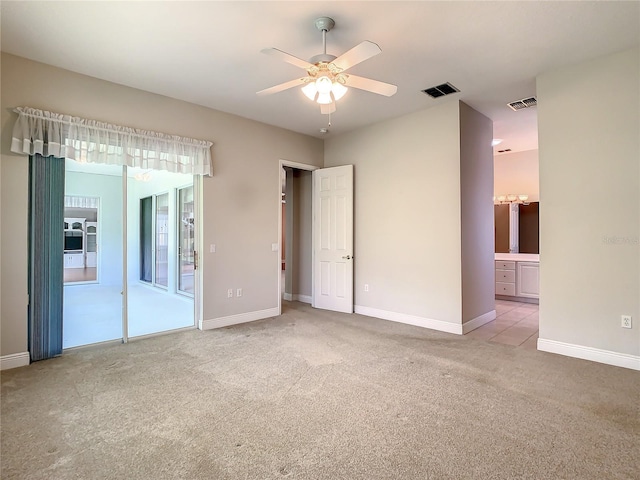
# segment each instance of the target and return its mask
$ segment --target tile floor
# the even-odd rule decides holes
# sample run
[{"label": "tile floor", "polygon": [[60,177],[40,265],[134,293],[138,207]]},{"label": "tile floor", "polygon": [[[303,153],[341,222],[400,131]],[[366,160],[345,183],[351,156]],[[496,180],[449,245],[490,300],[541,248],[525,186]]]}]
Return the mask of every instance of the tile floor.
[{"label": "tile floor", "polygon": [[496,319],[466,334],[470,337],[487,340],[493,342],[533,349],[537,349],[538,329],[538,305],[511,301],[500,300],[496,300],[496,311],[497,315]]},{"label": "tile floor", "polygon": [[[96,284],[72,284],[64,286],[63,314],[63,349],[122,338],[122,302],[121,287]],[[192,298],[166,292],[157,288],[140,284],[134,284],[129,287],[128,304],[128,336],[133,337],[187,327],[194,326],[194,303]]]}]

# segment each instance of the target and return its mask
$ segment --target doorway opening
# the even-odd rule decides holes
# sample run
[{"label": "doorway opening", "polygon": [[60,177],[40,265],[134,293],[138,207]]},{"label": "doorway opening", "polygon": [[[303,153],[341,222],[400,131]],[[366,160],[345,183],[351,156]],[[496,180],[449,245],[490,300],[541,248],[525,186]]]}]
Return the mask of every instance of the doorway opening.
[{"label": "doorway opening", "polygon": [[63,278],[64,284],[75,284],[96,283],[98,279],[98,263],[97,250],[99,226],[98,228],[99,205],[100,199],[96,197],[72,196],[65,195],[64,202],[64,259]]},{"label": "doorway opening", "polygon": [[[353,313],[353,164],[321,169],[307,165],[288,162],[280,160],[279,196],[282,200],[284,192],[285,207],[280,203],[278,210],[278,222],[279,240],[276,251],[284,252],[285,264],[284,275],[282,275],[282,255],[277,257],[278,287],[278,312],[282,312],[282,297],[309,302],[313,307],[348,313]],[[293,200],[292,205],[287,202],[287,195]]]},{"label": "doorway opening", "polygon": [[538,150],[536,145],[534,149],[512,152],[497,152],[494,156],[494,217],[495,265],[496,319],[466,334],[473,337],[485,339],[491,342],[536,349],[539,330],[539,201],[539,171]]},{"label": "doorway opening", "polygon": [[312,300],[313,266],[312,268],[313,246],[312,229],[313,215],[313,182],[312,173],[317,167],[280,160],[280,187],[281,207],[279,211],[279,250],[280,254],[278,260],[278,307],[280,314],[282,310],[282,300],[289,301],[298,301],[311,304]]}]

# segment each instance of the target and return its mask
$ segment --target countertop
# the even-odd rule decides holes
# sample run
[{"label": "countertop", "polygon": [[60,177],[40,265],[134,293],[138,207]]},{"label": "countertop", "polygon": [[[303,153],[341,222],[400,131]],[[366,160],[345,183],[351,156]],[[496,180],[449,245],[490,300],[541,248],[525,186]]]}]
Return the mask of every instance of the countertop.
[{"label": "countertop", "polygon": [[514,253],[495,253],[495,261],[509,261],[532,262],[539,262],[539,254]]}]

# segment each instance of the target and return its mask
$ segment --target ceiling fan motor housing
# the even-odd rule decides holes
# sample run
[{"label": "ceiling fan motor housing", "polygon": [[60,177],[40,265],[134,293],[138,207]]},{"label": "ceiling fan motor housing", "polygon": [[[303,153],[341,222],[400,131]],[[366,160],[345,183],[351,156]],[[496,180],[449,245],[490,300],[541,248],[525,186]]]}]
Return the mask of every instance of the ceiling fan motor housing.
[{"label": "ceiling fan motor housing", "polygon": [[335,22],[332,18],[326,17],[321,17],[315,20],[315,25],[318,30],[323,31],[329,31],[335,26]]},{"label": "ceiling fan motor housing", "polygon": [[315,65],[317,65],[320,63],[330,63],[337,58],[336,56],[324,53],[323,54],[319,54],[312,57],[309,61],[311,63]]}]

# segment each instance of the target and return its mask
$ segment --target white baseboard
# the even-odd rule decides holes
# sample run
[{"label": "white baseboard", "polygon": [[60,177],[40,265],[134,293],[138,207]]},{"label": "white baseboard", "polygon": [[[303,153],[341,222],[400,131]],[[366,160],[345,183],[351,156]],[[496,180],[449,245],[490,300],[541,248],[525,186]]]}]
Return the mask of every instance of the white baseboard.
[{"label": "white baseboard", "polygon": [[462,324],[462,333],[466,334],[473,330],[474,330],[491,321],[495,320],[497,315],[495,310],[492,310],[471,320]]},{"label": "white baseboard", "polygon": [[298,301],[303,303],[312,304],[312,298],[310,295],[292,294],[288,293],[284,293],[283,295],[283,299],[287,301]]},{"label": "white baseboard", "polygon": [[294,294],[293,296],[293,300],[308,304],[312,304],[312,297],[309,295]]},{"label": "white baseboard", "polygon": [[391,312],[374,308],[356,305],[354,311],[358,314],[382,319],[431,329],[460,335],[463,334],[462,325],[433,319],[395,312]]},{"label": "white baseboard", "polygon": [[220,328],[233,325],[250,322],[277,316],[280,314],[278,307],[268,309],[244,313],[223,317],[212,319],[208,319],[203,321],[202,329],[205,330]]},{"label": "white baseboard", "polygon": [[22,352],[20,353],[7,355],[0,357],[0,370],[5,370],[19,367],[26,366],[30,364],[30,356],[29,352]]},{"label": "white baseboard", "polygon": [[589,347],[540,338],[537,343],[538,350],[601,363],[636,370],[640,370],[640,356],[625,354]]}]

